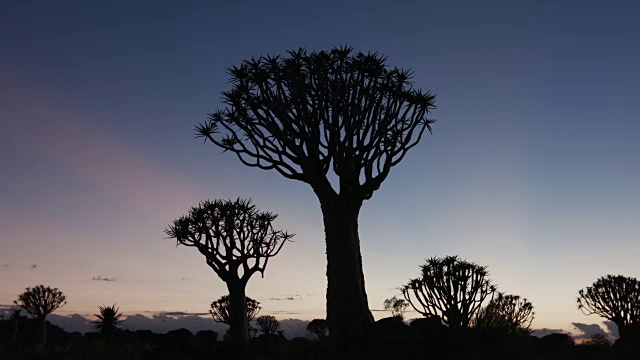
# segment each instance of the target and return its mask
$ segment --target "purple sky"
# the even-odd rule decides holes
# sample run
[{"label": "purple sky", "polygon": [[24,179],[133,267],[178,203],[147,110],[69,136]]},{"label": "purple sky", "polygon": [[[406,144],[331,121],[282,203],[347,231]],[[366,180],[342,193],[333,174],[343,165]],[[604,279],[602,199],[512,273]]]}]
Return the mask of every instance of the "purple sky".
[{"label": "purple sky", "polygon": [[501,290],[529,298],[536,308],[535,328],[573,329],[571,323],[594,323],[601,319],[583,316],[575,307],[576,292],[607,273],[639,277],[640,190],[640,113],[637,103],[640,93],[638,5],[633,2],[493,2],[317,2],[312,5],[299,2],[148,2],[11,1],[3,3],[0,19],[0,304],[10,304],[25,287],[44,283],[62,289],[70,301],[58,314],[93,314],[99,305],[117,303],[123,312],[206,312],[209,303],[227,290],[197,252],[164,239],[163,228],[201,199],[250,197],[260,209],[281,214],[275,226],[298,234],[268,266],[264,280],[257,276],[249,282],[248,295],[262,302],[264,314],[305,319],[324,317],[325,259],[322,220],[318,202],[308,185],[287,180],[276,173],[246,168],[234,157],[193,138],[193,127],[219,106],[219,92],[228,88],[226,68],[250,57],[300,47],[325,50],[341,43],[386,54],[390,65],[414,69],[416,86],[437,93],[434,132],[407,155],[361,212],[360,231],[367,288],[371,309],[381,309],[383,300],[399,293],[395,289],[417,274],[425,258],[455,254],[487,266]]}]

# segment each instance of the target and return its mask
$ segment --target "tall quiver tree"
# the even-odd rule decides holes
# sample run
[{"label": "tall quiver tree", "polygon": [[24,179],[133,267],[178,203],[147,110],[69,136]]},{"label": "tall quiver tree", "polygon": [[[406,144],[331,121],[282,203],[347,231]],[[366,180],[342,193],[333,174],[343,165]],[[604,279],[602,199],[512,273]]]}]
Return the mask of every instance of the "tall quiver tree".
[{"label": "tall quiver tree", "polygon": [[620,275],[608,275],[600,278],[590,286],[580,290],[577,300],[577,306],[585,315],[597,314],[613,322],[617,325],[620,338],[625,338],[631,336],[640,338],[640,282],[635,278],[627,277]]},{"label": "tall quiver tree", "polygon": [[37,320],[39,331],[39,336],[38,343],[41,345],[46,345],[46,317],[60,307],[66,304],[66,297],[61,291],[56,288],[46,287],[43,285],[38,285],[31,288],[26,288],[26,291],[19,295],[17,300],[13,302],[23,309],[35,319]]},{"label": "tall quiver tree", "polygon": [[272,222],[277,218],[276,214],[258,211],[250,200],[238,199],[234,201],[228,200],[202,201],[198,206],[190,208],[189,214],[176,220],[165,231],[169,238],[175,238],[178,244],[196,248],[206,258],[206,262],[227,285],[230,301],[230,335],[239,352],[246,354],[248,347],[248,326],[246,300],[246,285],[253,273],[259,272],[263,275],[269,259],[278,254],[286,241],[295,235],[273,228]]},{"label": "tall quiver tree", "polygon": [[[434,120],[426,118],[434,106],[435,95],[413,88],[410,71],[389,67],[384,56],[374,53],[354,53],[351,47],[340,47],[330,51],[308,52],[303,49],[287,52],[288,56],[269,56],[252,59],[230,69],[232,89],[221,93],[226,106],[209,115],[209,120],[196,127],[196,134],[225,150],[235,153],[243,164],[266,170],[274,169],[287,178],[308,183],[318,197],[323,214],[326,242],[328,288],[327,293],[327,318],[332,340],[346,344],[351,338],[363,336],[373,320],[366,295],[358,231],[358,217],[363,201],[371,198],[390,172],[419,141]],[[333,184],[329,179],[338,177]]]}]

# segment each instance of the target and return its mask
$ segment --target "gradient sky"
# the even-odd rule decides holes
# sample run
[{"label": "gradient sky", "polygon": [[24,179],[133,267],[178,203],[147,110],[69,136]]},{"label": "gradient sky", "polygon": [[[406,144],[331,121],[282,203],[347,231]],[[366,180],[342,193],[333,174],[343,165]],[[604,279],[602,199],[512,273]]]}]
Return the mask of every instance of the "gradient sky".
[{"label": "gradient sky", "polygon": [[[326,287],[324,237],[319,203],[308,185],[283,178],[280,174],[245,167],[233,156],[193,138],[193,127],[219,106],[219,92],[228,88],[226,68],[253,56],[282,53],[291,48],[326,49],[342,44],[386,54],[390,65],[414,69],[416,86],[437,93],[434,131],[398,165],[360,213],[360,232],[367,289],[371,309],[381,309],[383,299],[398,294],[397,287],[416,275],[427,257],[456,254],[489,267],[491,277],[502,291],[527,297],[536,307],[535,327],[571,329],[571,322],[594,323],[602,319],[582,315],[575,307],[576,292],[607,273],[640,277],[640,141],[640,86],[639,7],[634,1],[549,1],[323,2],[238,1],[166,2],[3,1],[0,18],[0,304],[10,304],[25,287],[42,284],[59,287],[69,300],[57,314],[93,314],[99,305],[117,302],[124,313],[171,311],[205,312],[212,300],[226,293],[226,288],[195,250],[177,246],[162,233],[168,224],[202,199],[251,197],[259,208],[281,214],[275,226],[298,234],[268,266],[265,277],[253,276],[247,294],[263,303],[263,313],[303,319],[323,317]],[[97,282],[94,277],[116,279]]]}]

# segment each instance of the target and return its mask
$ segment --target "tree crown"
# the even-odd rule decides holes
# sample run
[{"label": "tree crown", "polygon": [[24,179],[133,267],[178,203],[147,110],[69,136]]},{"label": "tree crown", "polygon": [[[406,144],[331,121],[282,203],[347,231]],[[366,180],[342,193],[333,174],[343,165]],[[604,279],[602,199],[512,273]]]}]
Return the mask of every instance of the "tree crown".
[{"label": "tree crown", "polygon": [[43,285],[38,285],[31,288],[27,287],[25,292],[19,295],[18,299],[14,301],[15,304],[23,308],[28,313],[34,317],[39,317],[46,316],[62,306],[66,305],[66,298],[62,292],[56,288],[46,287]]},{"label": "tree crown", "polygon": [[[435,121],[427,117],[434,106],[435,95],[413,88],[411,71],[388,66],[385,57],[377,53],[354,53],[352,47],[341,47],[326,51],[289,50],[286,56],[263,56],[245,61],[229,70],[231,89],[222,93],[223,103],[227,106],[209,115],[209,120],[196,126],[196,136],[202,137],[227,151],[234,152],[244,165],[268,170],[274,169],[287,178],[303,181],[317,188],[330,188],[339,193],[346,191],[363,199],[369,199],[387,176],[391,167],[398,164],[410,149],[417,145],[425,130]],[[340,190],[333,189],[325,176],[331,168],[340,179]]]},{"label": "tree crown", "polygon": [[165,231],[169,238],[175,238],[177,243],[185,246],[196,247],[206,258],[207,264],[225,281],[232,279],[241,279],[245,284],[253,273],[260,272],[264,277],[264,271],[269,259],[278,254],[285,242],[290,240],[296,234],[290,234],[285,231],[273,229],[272,222],[277,218],[276,214],[258,211],[250,199],[240,199],[234,200],[212,200],[203,201],[197,206],[190,209],[189,214],[176,220]]}]

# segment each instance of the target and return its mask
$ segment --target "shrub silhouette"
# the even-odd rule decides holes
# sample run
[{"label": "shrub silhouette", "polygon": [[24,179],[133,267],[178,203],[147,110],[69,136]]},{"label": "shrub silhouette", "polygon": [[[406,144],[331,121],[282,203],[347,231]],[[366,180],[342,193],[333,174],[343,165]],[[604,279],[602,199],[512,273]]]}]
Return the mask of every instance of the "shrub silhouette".
[{"label": "shrub silhouette", "polygon": [[[274,169],[286,178],[301,181],[310,185],[320,202],[325,228],[327,256],[327,318],[332,338],[346,346],[348,338],[363,337],[373,320],[366,295],[358,231],[358,217],[363,201],[371,198],[391,171],[418,142],[433,121],[426,116],[434,107],[435,96],[412,87],[410,71],[389,67],[384,56],[374,53],[354,53],[351,47],[340,47],[328,51],[308,52],[304,49],[288,52],[287,56],[269,56],[248,60],[229,69],[231,89],[221,94],[226,107],[210,114],[208,120],[196,127],[196,135],[237,156],[244,165],[267,170]],[[333,171],[338,180],[335,186],[329,180],[328,171]]]},{"label": "shrub silhouette", "polygon": [[119,312],[119,307],[118,309],[114,303],[113,305],[109,306],[99,306],[99,310],[100,314],[94,314],[97,318],[97,320],[93,321],[93,328],[97,330],[97,332],[106,337],[111,337],[118,331],[120,326],[122,322],[121,318],[123,314]]},{"label": "shrub silhouette", "polygon": [[535,313],[533,309],[533,305],[525,298],[514,295],[506,295],[503,293],[499,293],[486,306],[480,309],[472,320],[471,326],[478,329],[495,333],[510,334],[531,334],[531,326]]},{"label": "shrub silhouette", "polygon": [[327,323],[325,319],[314,319],[308,323],[306,329],[310,332],[316,335],[318,338],[320,340],[326,337],[328,333],[328,328]]},{"label": "shrub silhouette", "polygon": [[258,327],[263,334],[268,335],[273,335],[277,333],[280,328],[280,324],[278,320],[273,316],[268,315],[264,315],[257,318],[257,323]]},{"label": "shrub silhouette", "polygon": [[15,304],[23,309],[35,319],[37,320],[40,331],[40,335],[38,340],[40,344],[45,345],[47,340],[46,333],[46,317],[53,312],[66,304],[66,298],[62,292],[56,288],[46,287],[43,285],[38,285],[31,288],[27,287],[25,292],[19,295],[17,300],[14,301]]},{"label": "shrub silhouette", "polygon": [[175,238],[178,244],[196,248],[206,258],[206,262],[226,284],[229,294],[228,320],[231,339],[239,353],[246,354],[248,350],[248,319],[246,303],[246,286],[251,276],[258,271],[263,275],[269,259],[278,254],[285,242],[291,239],[294,235],[280,230],[274,230],[272,223],[278,215],[268,212],[259,212],[250,200],[238,199],[234,201],[228,200],[202,201],[198,206],[190,208],[189,214],[176,220],[165,231],[169,238]]},{"label": "shrub silhouette", "polygon": [[391,311],[393,317],[397,317],[403,319],[407,308],[409,304],[406,300],[402,299],[398,299],[395,295],[394,297],[384,300],[383,304],[384,310]]},{"label": "shrub silhouette", "polygon": [[640,283],[637,279],[620,275],[608,275],[598,279],[597,281],[587,288],[579,290],[579,295],[577,299],[577,307],[586,315],[596,314],[609,320],[614,322],[618,328],[620,338],[625,338],[631,335],[640,336]]},{"label": "shrub silhouette", "polygon": [[456,256],[447,256],[443,258],[429,258],[422,267],[422,277],[411,280],[401,288],[403,295],[415,310],[424,316],[439,316],[450,328],[468,327],[471,320],[487,297],[492,296],[497,288],[487,279],[488,273],[486,267],[463,260]]}]

